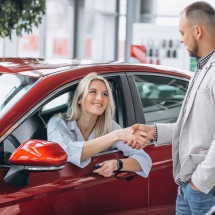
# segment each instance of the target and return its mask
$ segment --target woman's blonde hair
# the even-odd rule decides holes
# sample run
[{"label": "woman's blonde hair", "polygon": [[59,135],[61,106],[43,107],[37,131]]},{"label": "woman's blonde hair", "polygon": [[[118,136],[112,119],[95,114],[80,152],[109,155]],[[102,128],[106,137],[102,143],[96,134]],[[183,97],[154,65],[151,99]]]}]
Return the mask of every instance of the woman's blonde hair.
[{"label": "woman's blonde hair", "polygon": [[115,113],[115,106],[112,91],[110,86],[107,80],[104,78],[98,75],[98,74],[94,72],[89,74],[82,79],[78,85],[74,95],[71,107],[69,109],[66,114],[66,120],[78,120],[80,116],[81,112],[81,108],[79,103],[78,102],[81,98],[82,100],[83,109],[85,110],[84,103],[84,101],[88,93],[89,88],[92,81],[98,80],[103,82],[107,88],[109,101],[106,109],[102,115],[98,116],[95,126],[95,136],[98,137],[108,133],[112,131],[112,120]]}]

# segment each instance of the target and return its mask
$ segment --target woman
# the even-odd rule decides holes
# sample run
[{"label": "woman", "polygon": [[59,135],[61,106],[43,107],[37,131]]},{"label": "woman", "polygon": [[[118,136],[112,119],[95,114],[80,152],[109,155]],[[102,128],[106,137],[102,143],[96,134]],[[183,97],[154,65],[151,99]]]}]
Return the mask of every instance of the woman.
[{"label": "woman", "polygon": [[139,142],[144,141],[144,139],[142,131],[138,131],[132,132],[131,128],[127,128],[123,129],[114,121],[112,119],[114,115],[115,109],[112,92],[107,80],[99,76],[95,73],[90,73],[80,81],[75,93],[71,107],[65,115],[59,115],[51,118],[48,124],[48,140],[59,143],[63,149],[67,152],[68,157],[68,161],[82,168],[88,165],[91,161],[91,157],[99,153],[104,150],[116,148],[123,152],[124,156],[129,157],[119,160],[110,160],[100,163],[101,168],[94,170],[94,172],[107,177],[111,176],[115,170],[128,171],[133,171],[142,176],[147,177],[151,168],[152,163],[150,157],[142,150],[133,149],[122,142],[129,142],[127,141]]}]

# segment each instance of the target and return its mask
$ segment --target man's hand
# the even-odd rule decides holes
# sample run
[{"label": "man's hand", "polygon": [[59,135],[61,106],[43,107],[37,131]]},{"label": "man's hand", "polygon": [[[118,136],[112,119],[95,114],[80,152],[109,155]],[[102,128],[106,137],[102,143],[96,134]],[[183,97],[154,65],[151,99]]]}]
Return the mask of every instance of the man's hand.
[{"label": "man's hand", "polygon": [[190,185],[191,189],[195,190],[196,191],[200,191],[193,183],[191,179],[190,180]]},{"label": "man's hand", "polygon": [[127,141],[127,144],[133,148],[139,149],[142,148],[146,147],[150,142],[150,141],[154,139],[155,135],[155,130],[154,125],[137,124],[136,124],[132,126],[131,127],[131,132],[133,133],[137,132],[141,132],[142,137],[144,137],[142,141],[141,142],[139,141],[140,142],[133,141],[131,140]]}]

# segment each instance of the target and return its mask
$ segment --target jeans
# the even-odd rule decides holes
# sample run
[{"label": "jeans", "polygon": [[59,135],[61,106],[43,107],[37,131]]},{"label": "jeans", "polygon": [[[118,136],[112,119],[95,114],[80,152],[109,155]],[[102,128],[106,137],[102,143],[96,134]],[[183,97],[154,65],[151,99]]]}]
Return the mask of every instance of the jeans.
[{"label": "jeans", "polygon": [[215,188],[214,188],[207,194],[205,194],[200,191],[196,191],[191,188],[190,183],[186,183],[186,184],[178,189],[178,193],[176,201],[176,215],[205,215],[215,203]]}]

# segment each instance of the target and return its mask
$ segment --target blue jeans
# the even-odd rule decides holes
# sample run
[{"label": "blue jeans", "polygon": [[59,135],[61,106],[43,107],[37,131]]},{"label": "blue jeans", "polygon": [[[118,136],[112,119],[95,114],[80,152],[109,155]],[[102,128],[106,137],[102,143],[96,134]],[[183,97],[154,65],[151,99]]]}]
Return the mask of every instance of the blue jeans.
[{"label": "blue jeans", "polygon": [[193,190],[190,185],[190,183],[186,183],[186,184],[178,189],[178,193],[176,201],[176,215],[203,215],[207,213],[214,204],[215,206],[215,188],[214,188],[207,194],[201,193],[203,192]]}]

